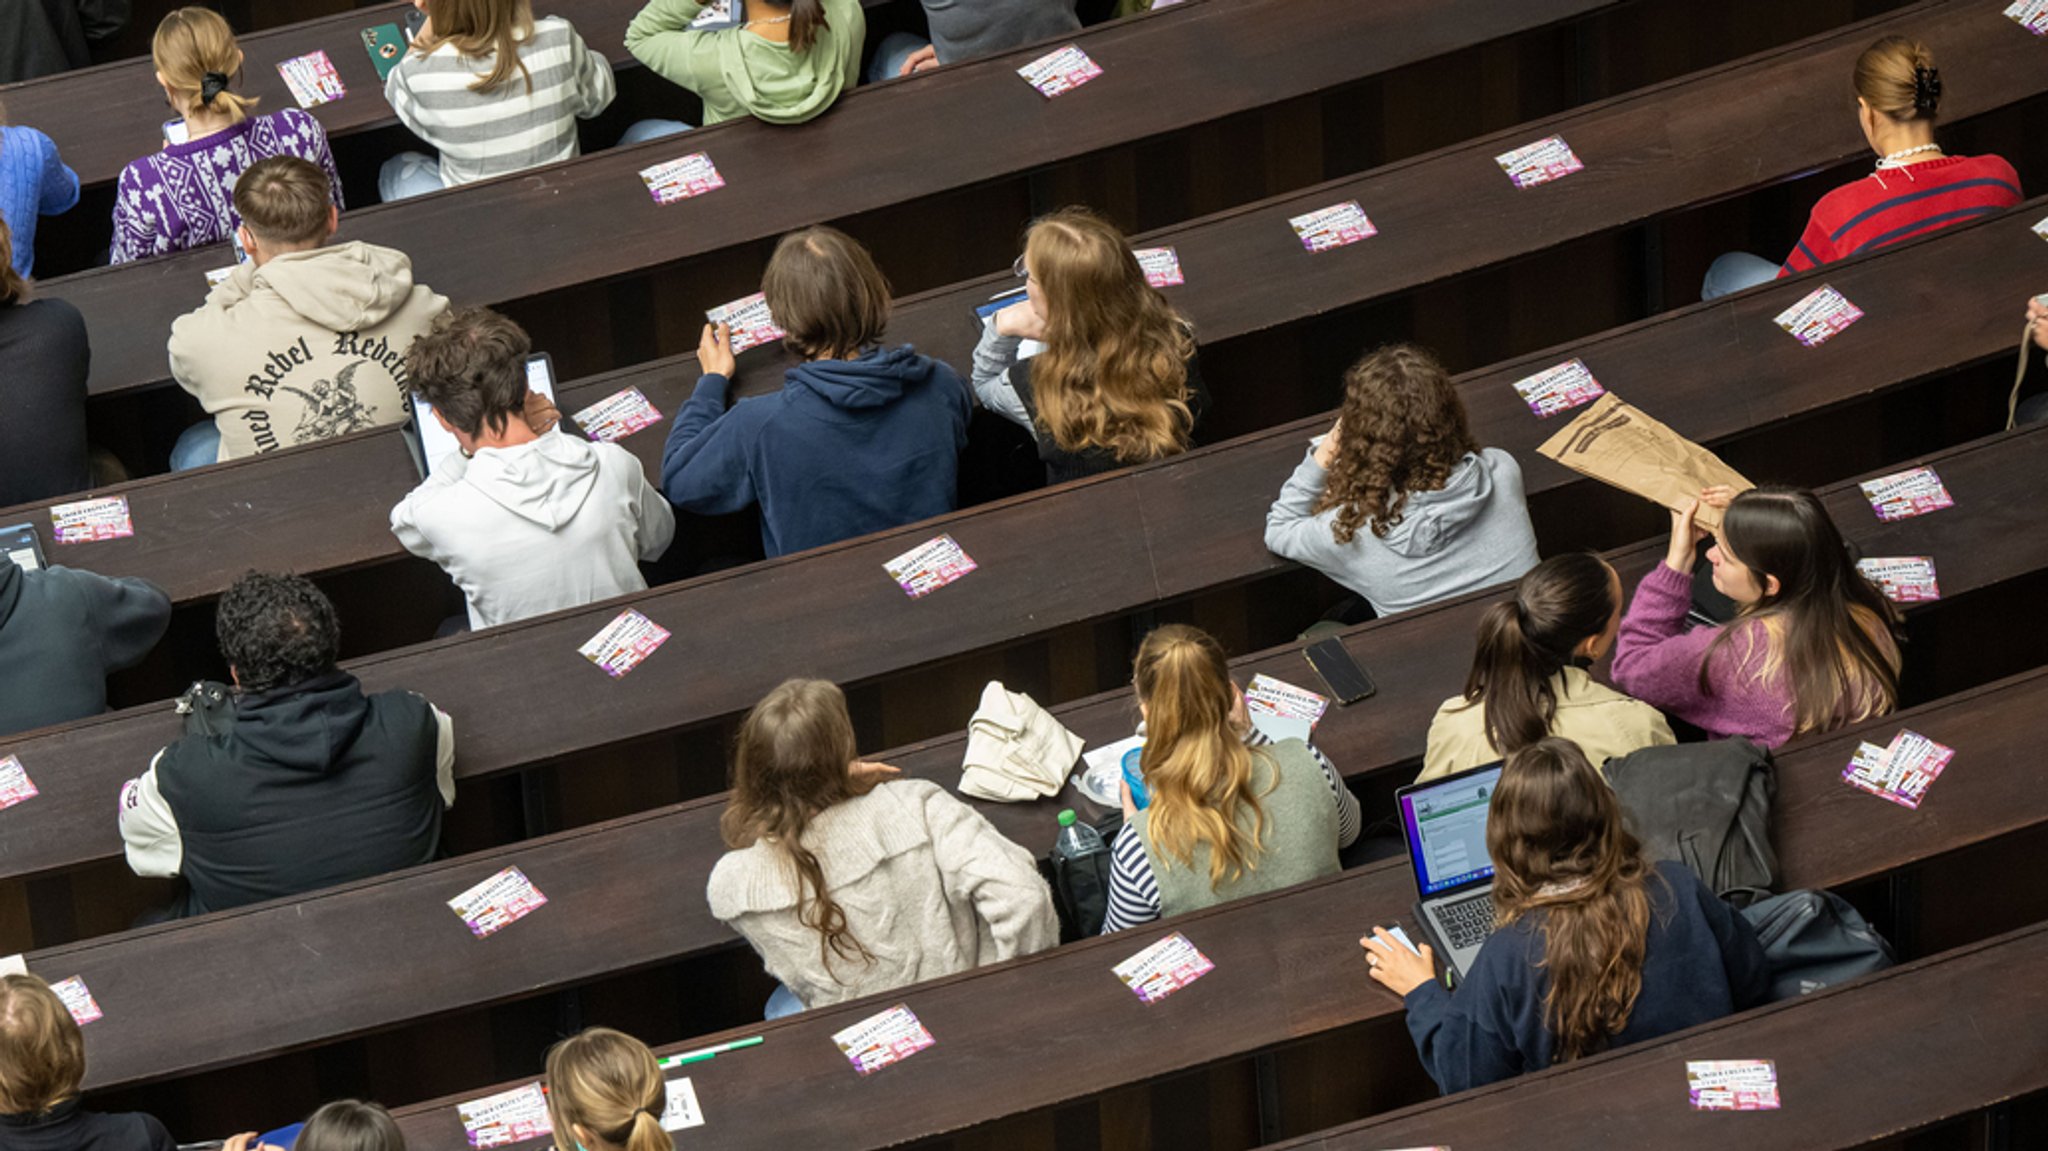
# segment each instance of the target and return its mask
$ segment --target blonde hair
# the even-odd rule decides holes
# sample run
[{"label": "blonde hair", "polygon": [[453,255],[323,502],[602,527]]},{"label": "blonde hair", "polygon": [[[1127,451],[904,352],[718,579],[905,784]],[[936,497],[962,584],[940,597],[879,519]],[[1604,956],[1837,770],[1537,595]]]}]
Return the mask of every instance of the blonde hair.
[{"label": "blonde hair", "polygon": [[1860,55],[1854,68],[1854,87],[1857,95],[1874,110],[1898,122],[1921,120],[1931,122],[1936,119],[1941,95],[1941,83],[1932,52],[1924,43],[1895,35],[1882,38]]},{"label": "blonde hair", "polygon": [[62,1001],[43,981],[32,976],[16,974],[0,977],[0,1114],[38,1116],[78,1094],[85,1072],[85,1058],[81,1031]]},{"label": "blonde hair", "polygon": [[13,245],[11,230],[4,218],[0,218],[0,307],[26,303],[30,295],[29,282],[12,267]]},{"label": "blonde hair", "polygon": [[[1255,754],[1231,725],[1235,694],[1221,646],[1203,631],[1184,625],[1165,625],[1149,633],[1141,645],[1135,661],[1134,685],[1146,713],[1146,741],[1141,752],[1141,769],[1151,801],[1147,811],[1149,841],[1164,856],[1191,867],[1197,847],[1208,847],[1211,888],[1255,869],[1264,849],[1265,814],[1253,786],[1253,758]],[[1249,827],[1239,821],[1248,812]]]},{"label": "blonde hair", "polygon": [[1186,378],[1195,344],[1187,324],[1149,283],[1122,233],[1088,210],[1074,206],[1036,220],[1027,233],[1024,260],[1032,278],[1042,287],[1046,313],[1046,349],[1031,362],[1030,378],[1037,423],[1064,452],[1100,447],[1125,464],[1155,460],[1187,450],[1193,421]]},{"label": "blonde hair", "polygon": [[641,1041],[610,1028],[593,1027],[554,1045],[546,1056],[547,1098],[557,1151],[574,1151],[587,1136],[599,1145],[584,1144],[584,1151],[674,1151],[673,1140],[660,1124],[667,1103],[662,1071],[652,1051]]},{"label": "blonde hair", "polygon": [[425,56],[443,43],[452,45],[459,55],[477,60],[489,55],[493,63],[490,72],[479,75],[469,90],[481,93],[490,92],[509,80],[515,71],[523,78],[528,94],[533,90],[531,75],[519,53],[519,44],[533,35],[534,21],[529,0],[427,0],[429,35],[414,42],[414,50]]},{"label": "blonde hair", "polygon": [[151,43],[154,66],[173,96],[174,110],[184,117],[201,107],[226,110],[232,124],[245,120],[259,100],[222,88],[207,100],[204,90],[208,73],[230,78],[239,76],[242,57],[234,34],[224,17],[206,8],[188,7],[172,11],[159,23]]}]

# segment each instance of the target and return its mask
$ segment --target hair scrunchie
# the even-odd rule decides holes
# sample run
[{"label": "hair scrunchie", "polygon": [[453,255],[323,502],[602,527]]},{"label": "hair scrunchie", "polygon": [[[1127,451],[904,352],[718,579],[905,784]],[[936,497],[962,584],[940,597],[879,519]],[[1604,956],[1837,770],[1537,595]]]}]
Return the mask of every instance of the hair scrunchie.
[{"label": "hair scrunchie", "polygon": [[218,72],[205,72],[202,78],[200,89],[200,101],[202,105],[210,105],[215,98],[228,88],[230,78],[225,74]]},{"label": "hair scrunchie", "polygon": [[1942,92],[1942,83],[1937,69],[1920,66],[1914,66],[1914,105],[1916,113],[1930,116],[1936,112]]}]

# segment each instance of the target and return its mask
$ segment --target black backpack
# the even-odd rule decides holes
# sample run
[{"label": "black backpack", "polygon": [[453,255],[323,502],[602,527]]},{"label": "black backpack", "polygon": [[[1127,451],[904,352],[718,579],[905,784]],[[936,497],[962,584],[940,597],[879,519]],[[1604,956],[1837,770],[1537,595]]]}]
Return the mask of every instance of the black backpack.
[{"label": "black backpack", "polygon": [[1827,891],[1800,890],[1760,899],[1740,911],[1754,929],[1765,952],[1771,983],[1771,1001],[1794,998],[1858,976],[1890,968],[1896,961],[1891,947],[1848,902]]},{"label": "black backpack", "polygon": [[1605,772],[1649,858],[1683,863],[1718,895],[1740,908],[1772,891],[1777,880],[1777,861],[1769,839],[1770,814],[1775,792],[1774,768],[1768,751],[1742,738],[1649,747],[1606,761]]},{"label": "black backpack", "polygon": [[[1106,918],[1112,867],[1112,852],[1107,850],[1100,854],[1074,861],[1062,860],[1049,854],[1039,860],[1039,867],[1051,890],[1060,928],[1061,943],[1069,943],[1100,934]],[[1123,822],[1121,812],[1106,816],[1093,824],[1107,846],[1112,843]]]}]

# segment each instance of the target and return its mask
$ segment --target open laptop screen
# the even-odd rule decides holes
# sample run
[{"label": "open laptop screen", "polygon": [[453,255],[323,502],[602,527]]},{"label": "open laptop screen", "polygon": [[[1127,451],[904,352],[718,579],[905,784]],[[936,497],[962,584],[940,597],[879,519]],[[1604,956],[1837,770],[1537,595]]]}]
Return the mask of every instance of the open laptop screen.
[{"label": "open laptop screen", "polygon": [[[432,405],[414,396],[413,430],[423,475],[429,472],[437,461],[460,452],[460,446],[452,434],[443,429],[433,415]],[[546,353],[536,353],[529,356],[526,363],[528,389],[540,393],[550,400],[555,399],[552,361]]]},{"label": "open laptop screen", "polygon": [[1486,830],[1489,805],[1504,765],[1494,764],[1405,789],[1397,797],[1420,895],[1425,898],[1445,890],[1490,879],[1494,871],[1486,846]]}]

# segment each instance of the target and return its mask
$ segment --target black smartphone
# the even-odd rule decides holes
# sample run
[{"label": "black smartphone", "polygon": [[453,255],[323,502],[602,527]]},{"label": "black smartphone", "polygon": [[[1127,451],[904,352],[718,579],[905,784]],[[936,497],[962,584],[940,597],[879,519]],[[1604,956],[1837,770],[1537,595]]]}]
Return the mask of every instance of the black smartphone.
[{"label": "black smartphone", "polygon": [[1350,656],[1341,639],[1331,637],[1307,648],[1304,653],[1308,661],[1332,691],[1340,705],[1346,705],[1371,696],[1376,692],[1376,686],[1365,670]]}]

